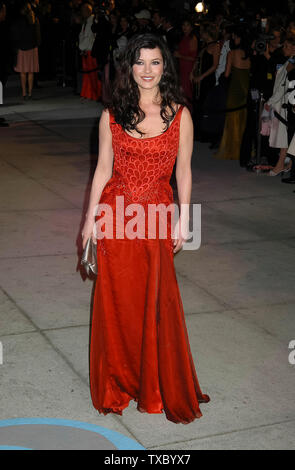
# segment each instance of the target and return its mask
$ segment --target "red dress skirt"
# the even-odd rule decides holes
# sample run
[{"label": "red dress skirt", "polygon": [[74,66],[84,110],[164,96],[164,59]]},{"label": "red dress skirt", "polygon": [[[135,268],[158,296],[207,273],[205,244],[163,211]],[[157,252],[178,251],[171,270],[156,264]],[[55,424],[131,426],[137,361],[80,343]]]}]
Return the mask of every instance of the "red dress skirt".
[{"label": "red dress skirt", "polygon": [[91,56],[91,51],[87,51],[87,55],[82,55],[82,65],[83,77],[82,84],[81,97],[83,97],[91,100],[98,101],[101,97],[101,82],[98,77],[98,67],[97,63],[96,58]]}]

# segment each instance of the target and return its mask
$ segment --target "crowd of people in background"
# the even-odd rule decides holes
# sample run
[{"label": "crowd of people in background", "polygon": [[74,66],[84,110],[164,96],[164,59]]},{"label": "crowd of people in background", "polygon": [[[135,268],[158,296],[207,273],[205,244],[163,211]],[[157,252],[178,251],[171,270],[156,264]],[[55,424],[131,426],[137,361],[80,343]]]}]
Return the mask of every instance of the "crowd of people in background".
[{"label": "crowd of people in background", "polygon": [[289,99],[295,86],[295,1],[281,0],[280,5],[269,0],[264,2],[229,0],[205,2],[203,13],[197,13],[195,7],[197,2],[190,1],[140,0],[67,0],[11,0],[7,2],[0,0],[0,88],[5,85],[10,74],[19,73],[23,100],[31,100],[34,87],[44,80],[56,80],[59,85],[72,86],[74,91],[85,101],[90,100],[107,102],[111,92],[111,85],[120,64],[120,56],[131,36],[138,33],[151,32],[162,36],[173,54],[179,79],[195,124],[195,139],[209,144],[216,151],[215,158],[237,160],[244,168],[268,170],[268,176],[286,175],[281,181],[295,184],[295,120],[294,103]]}]

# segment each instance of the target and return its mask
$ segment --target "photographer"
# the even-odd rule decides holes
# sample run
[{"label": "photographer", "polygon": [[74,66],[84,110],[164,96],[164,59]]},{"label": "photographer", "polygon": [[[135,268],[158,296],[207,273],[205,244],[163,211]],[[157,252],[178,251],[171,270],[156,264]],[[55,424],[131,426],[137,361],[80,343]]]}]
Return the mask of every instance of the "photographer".
[{"label": "photographer", "polygon": [[271,122],[269,141],[270,147],[280,149],[280,153],[278,161],[275,167],[269,172],[269,176],[276,176],[285,172],[290,168],[285,168],[285,161],[287,153],[288,145],[287,123],[288,117],[287,105],[288,101],[288,90],[289,86],[288,73],[295,68],[291,57],[295,56],[295,36],[288,36],[284,43],[283,50],[286,61],[282,67],[277,72],[272,96],[269,99],[265,105],[265,109],[269,111],[273,110],[274,116]]},{"label": "photographer", "polygon": [[[251,59],[251,82],[250,86],[251,92],[248,98],[248,116],[246,128],[242,144],[241,153],[241,166],[251,169],[260,161],[260,156],[258,157],[257,149],[258,141],[257,136],[259,131],[260,113],[259,107],[261,94],[264,100],[268,100],[272,95],[277,71],[286,61],[281,43],[282,32],[280,27],[274,25],[270,30],[270,34],[259,33],[260,29],[260,23],[257,31],[256,29],[253,34],[255,38],[252,44],[253,52]],[[267,167],[275,165],[278,159],[278,150],[270,147],[268,136],[261,134],[261,154],[262,156],[261,163]],[[252,162],[251,154],[253,146],[256,148],[256,156]]]},{"label": "photographer", "polygon": [[291,184],[295,184],[295,98],[294,100],[295,92],[295,68],[289,72],[288,75],[290,95],[288,95],[287,114],[287,119],[288,125],[287,123],[288,142],[289,146],[287,151],[287,155],[291,158],[291,170],[289,178],[283,178],[282,181],[284,183]]},{"label": "photographer", "polygon": [[280,27],[275,27],[270,31],[270,35],[263,37],[262,35],[254,42],[254,52],[252,60],[252,66],[253,86],[263,93],[264,99],[268,100],[272,94],[277,70],[286,62],[286,58],[283,52],[283,48],[281,41],[282,32]]}]

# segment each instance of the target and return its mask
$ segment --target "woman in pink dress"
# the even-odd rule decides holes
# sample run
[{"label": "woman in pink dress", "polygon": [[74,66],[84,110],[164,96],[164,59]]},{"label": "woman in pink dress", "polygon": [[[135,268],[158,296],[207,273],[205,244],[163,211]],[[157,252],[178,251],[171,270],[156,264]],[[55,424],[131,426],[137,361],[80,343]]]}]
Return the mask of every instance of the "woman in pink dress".
[{"label": "woman in pink dress", "polygon": [[23,2],[20,9],[20,16],[17,18],[12,27],[12,38],[17,55],[16,65],[15,65],[14,70],[20,74],[23,99],[31,98],[34,78],[34,73],[39,73],[38,45],[40,44],[40,27],[39,22],[31,8],[30,2]]}]

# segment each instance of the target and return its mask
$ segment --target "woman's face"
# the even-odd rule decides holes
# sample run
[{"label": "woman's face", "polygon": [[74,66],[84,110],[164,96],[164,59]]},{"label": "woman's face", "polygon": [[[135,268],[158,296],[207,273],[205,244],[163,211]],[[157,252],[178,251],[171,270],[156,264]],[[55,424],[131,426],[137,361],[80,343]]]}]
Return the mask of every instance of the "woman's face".
[{"label": "woman's face", "polygon": [[213,39],[209,32],[205,30],[201,30],[201,38],[204,42],[208,43],[212,41]]},{"label": "woman's face", "polygon": [[189,35],[192,31],[192,27],[190,23],[186,21],[182,24],[182,30],[185,35]]},{"label": "woman's face", "polygon": [[291,42],[285,41],[283,47],[283,52],[286,57],[293,57],[291,56],[295,55],[295,46],[290,43]]},{"label": "woman's face", "polygon": [[272,35],[274,36],[274,39],[270,40],[270,43],[271,47],[275,48],[279,47],[281,40],[281,35],[280,31],[272,31]]},{"label": "woman's face", "polygon": [[164,68],[164,63],[163,59],[162,54],[158,47],[153,49],[141,49],[139,58],[132,68],[133,73],[133,77],[135,81],[139,87],[146,90],[150,90],[156,88],[159,84],[163,74]]},{"label": "woman's face", "polygon": [[128,23],[127,19],[123,17],[122,17],[120,21],[120,25],[122,29],[123,30],[125,31],[128,27],[129,26]]},{"label": "woman's face", "polygon": [[200,30],[200,35],[202,40],[206,42],[207,40],[207,35],[206,31],[202,28]]},{"label": "woman's face", "polygon": [[239,46],[241,42],[241,38],[239,37],[235,34],[233,34],[232,37],[233,42],[235,46]]},{"label": "woman's face", "polygon": [[23,15],[27,15],[31,10],[31,6],[30,3],[26,3],[26,5],[25,3],[21,11],[21,12]]},{"label": "woman's face", "polygon": [[117,16],[113,14],[110,14],[110,22],[113,26],[117,24],[118,20]]}]

